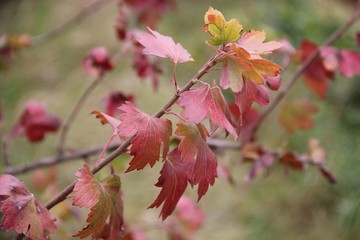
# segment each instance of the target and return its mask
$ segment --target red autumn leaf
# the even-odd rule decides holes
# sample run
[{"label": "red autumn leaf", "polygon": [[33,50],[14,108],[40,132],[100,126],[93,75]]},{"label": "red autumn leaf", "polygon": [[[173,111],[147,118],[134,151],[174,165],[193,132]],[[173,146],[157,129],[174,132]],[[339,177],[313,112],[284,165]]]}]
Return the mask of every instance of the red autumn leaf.
[{"label": "red autumn leaf", "polygon": [[291,133],[298,129],[307,130],[313,128],[313,122],[312,118],[314,114],[318,112],[318,108],[315,105],[308,101],[299,101],[295,102],[289,102],[284,104],[281,109],[279,117],[279,122],[285,129]]},{"label": "red autumn leaf", "polygon": [[106,114],[113,117],[119,112],[118,108],[127,101],[133,102],[134,97],[132,96],[134,95],[126,95],[119,91],[115,91],[113,92],[112,92],[107,96],[103,99],[103,105],[104,105],[106,110],[105,111]]},{"label": "red autumn leaf", "polygon": [[56,228],[54,223],[56,220],[49,212],[34,196],[26,187],[23,182],[22,182],[12,175],[5,174],[0,176],[0,189],[1,211],[3,215],[0,225],[0,229],[8,231],[13,230],[20,234],[24,234],[31,239],[47,239],[49,233],[53,232]]},{"label": "red autumn leaf", "polygon": [[97,181],[87,165],[83,165],[85,166],[74,175],[79,179],[75,185],[74,190],[75,194],[72,196],[73,200],[73,205],[83,207],[90,208],[90,212],[86,220],[88,225],[76,234],[75,237],[85,238],[91,236],[92,239],[99,239],[101,238],[115,240],[124,235],[123,228],[123,205],[121,189],[121,184],[119,176],[113,174],[113,175],[101,182]]},{"label": "red autumn leaf", "polygon": [[163,73],[163,71],[160,65],[160,61],[151,61],[147,56],[143,54],[143,46],[142,46],[137,42],[133,45],[135,45],[135,49],[133,67],[136,71],[138,77],[142,79],[149,77],[151,78],[153,89],[157,90],[159,82],[159,78],[158,75],[162,73]]},{"label": "red autumn leaf", "polygon": [[102,77],[104,74],[113,69],[114,65],[109,56],[107,51],[105,47],[99,47],[92,49],[90,53],[88,55],[83,61],[83,66],[85,70],[89,75],[97,77]]},{"label": "red autumn leaf", "polygon": [[251,81],[244,81],[244,86],[241,91],[235,94],[235,103],[239,108],[240,113],[240,117],[239,121],[241,126],[243,125],[246,118],[246,116],[251,108],[252,104],[254,101],[259,104],[263,106],[266,106],[269,102],[270,94],[269,92],[264,85],[260,85]]},{"label": "red autumn leaf", "polygon": [[175,132],[178,136],[182,136],[184,137],[181,141],[178,148],[181,152],[181,160],[184,162],[193,162],[192,170],[190,176],[193,176],[189,180],[192,185],[199,184],[198,189],[198,201],[207,192],[209,185],[213,185],[217,176],[217,162],[216,158],[214,154],[206,143],[206,139],[208,135],[206,128],[201,124],[196,125],[192,124],[179,123]]},{"label": "red autumn leaf", "polygon": [[344,51],[340,51],[339,61],[340,73],[346,77],[350,78],[356,76],[360,75],[360,54],[357,52],[349,50],[342,50]]},{"label": "red autumn leaf", "polygon": [[46,132],[56,132],[60,126],[60,122],[59,118],[53,115],[48,114],[46,108],[43,104],[33,101],[29,101],[26,105],[24,110],[17,125],[12,129],[11,136],[18,136],[25,135],[30,142],[38,142],[44,139]]},{"label": "red autumn leaf", "polygon": [[300,162],[299,156],[295,153],[291,152],[285,152],[280,158],[280,162],[285,165],[285,166],[290,168],[293,170],[300,171],[304,169],[304,164],[301,160]]},{"label": "red autumn leaf", "polygon": [[118,40],[122,41],[126,39],[128,31],[129,19],[129,14],[127,10],[124,6],[119,6],[119,14],[115,21],[115,29]]},{"label": "red autumn leaf", "polygon": [[181,161],[181,153],[178,149],[174,149],[167,157],[164,162],[163,168],[160,172],[161,176],[159,177],[158,181],[155,185],[162,188],[161,191],[156,199],[148,208],[159,207],[162,203],[163,206],[160,214],[164,220],[173,212],[180,198],[183,194],[187,186],[187,182],[189,178],[191,164]]},{"label": "red autumn leaf", "polygon": [[135,36],[136,40],[144,47],[143,53],[149,55],[154,55],[163,58],[169,58],[169,60],[175,64],[179,63],[183,63],[189,61],[193,61],[191,55],[184,49],[180,43],[175,44],[174,40],[171,37],[162,35],[159,33],[149,28],[147,29],[152,33],[150,34],[142,32],[138,32]]},{"label": "red autumn leaf", "polygon": [[184,114],[188,121],[192,123],[199,123],[203,120],[209,115],[211,122],[220,127],[224,127],[227,131],[233,135],[236,140],[238,136],[230,121],[231,119],[228,107],[224,97],[223,96],[220,89],[216,85],[213,87],[209,87],[211,86],[205,83],[202,87],[183,92],[180,96],[180,98],[177,103],[184,108]]},{"label": "red autumn leaf", "polygon": [[[324,61],[322,57],[318,56],[305,70],[303,74],[304,80],[305,83],[310,90],[314,92],[317,96],[321,98],[325,98],[329,87],[328,78],[332,78],[334,73],[333,71],[330,71],[325,68],[323,62]],[[303,63],[317,48],[317,45],[307,40],[303,40],[300,47],[301,59]]]},{"label": "red autumn leaf", "polygon": [[250,109],[247,114],[243,125],[241,128],[241,132],[240,137],[243,142],[250,142],[255,140],[255,134],[254,130],[257,128],[260,115],[255,109]]},{"label": "red autumn leaf", "polygon": [[172,122],[166,119],[161,119],[149,116],[138,109],[130,102],[127,102],[120,107],[120,118],[122,121],[118,127],[118,132],[120,136],[129,137],[137,134],[132,143],[130,150],[130,154],[134,156],[130,163],[130,165],[126,172],[143,169],[148,163],[152,168],[158,159],[159,161],[161,147],[162,145],[162,158],[166,158],[169,148],[170,138],[172,134]]}]

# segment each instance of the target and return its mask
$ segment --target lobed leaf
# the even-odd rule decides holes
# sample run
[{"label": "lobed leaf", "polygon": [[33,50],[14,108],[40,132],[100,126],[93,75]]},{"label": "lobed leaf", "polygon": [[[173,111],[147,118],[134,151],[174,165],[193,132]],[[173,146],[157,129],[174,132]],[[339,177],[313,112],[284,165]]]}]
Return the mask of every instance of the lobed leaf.
[{"label": "lobed leaf", "polygon": [[189,181],[193,185],[199,184],[198,189],[198,201],[207,192],[209,185],[213,185],[217,176],[217,161],[215,156],[207,144],[206,141],[208,134],[205,128],[202,124],[195,125],[195,124],[178,123],[177,128],[175,132],[178,136],[182,136],[184,137],[181,141],[178,148],[181,153],[181,161],[189,163],[193,162],[192,168]]},{"label": "lobed leaf", "polygon": [[177,103],[184,108],[184,114],[187,120],[191,123],[199,123],[203,120],[208,116],[211,122],[219,127],[223,127],[237,139],[238,135],[232,125],[230,113],[227,104],[223,95],[219,87],[215,85],[211,88],[209,84],[204,84],[202,87],[184,92],[180,94],[180,98]]},{"label": "lobed leaf", "polygon": [[242,28],[237,19],[233,19],[226,21],[222,13],[219,11],[211,7],[210,6],[204,17],[205,24],[203,27],[203,31],[208,32],[213,37],[207,41],[209,44],[217,46],[218,45],[230,43],[234,42],[239,39]]},{"label": "lobed leaf", "polygon": [[191,163],[181,161],[181,153],[178,149],[174,149],[172,152],[171,151],[165,160],[163,167],[160,172],[161,176],[159,177],[158,181],[155,186],[162,188],[158,196],[155,200],[148,208],[159,207],[162,203],[163,206],[160,214],[164,220],[173,212],[176,206],[184,192],[187,186],[187,182],[190,177]]},{"label": "lobed leaf", "polygon": [[0,175],[0,194],[1,206],[0,208],[3,215],[0,225],[0,229],[8,231],[13,230],[20,234],[23,234],[32,239],[40,240],[43,239],[48,239],[48,235],[56,229],[55,221],[56,220],[49,212],[29,191],[24,184],[20,180],[13,176],[8,174]]},{"label": "lobed leaf", "polygon": [[152,30],[153,29],[148,28],[151,34],[146,33],[142,32],[135,33],[135,38],[140,44],[144,46],[143,53],[149,55],[154,55],[163,58],[169,58],[169,60],[175,64],[187,62],[193,60],[190,54],[184,49],[180,43],[175,44],[174,40],[171,37],[162,35],[156,31]]},{"label": "lobed leaf", "polygon": [[266,39],[266,33],[263,31],[256,31],[251,29],[250,31],[244,33],[241,37],[237,42],[237,46],[238,46],[246,50],[250,55],[254,55],[267,54],[272,53],[272,51],[279,49],[283,46],[283,43],[275,41],[272,41],[264,43],[265,37]]},{"label": "lobed leaf", "polygon": [[236,93],[240,92],[242,90],[244,81],[252,81],[258,84],[263,84],[266,76],[277,76],[282,68],[278,65],[267,60],[258,58],[252,58],[249,52],[248,52],[243,48],[233,43],[230,47],[230,52],[226,52],[226,59],[223,60],[223,66],[220,80],[220,84],[224,89],[231,88],[232,91]]},{"label": "lobed leaf", "polygon": [[120,118],[122,121],[118,127],[118,132],[121,136],[128,137],[132,136],[136,134],[136,136],[132,142],[132,145],[130,149],[130,154],[134,156],[130,163],[130,165],[126,172],[143,169],[148,164],[152,167],[160,158],[161,146],[162,148],[162,158],[165,159],[169,149],[170,138],[172,134],[172,124],[170,120],[152,117],[144,113],[138,109],[130,102],[127,102],[120,107]]},{"label": "lobed leaf", "polygon": [[76,234],[73,236],[83,238],[90,237],[93,239],[97,239],[101,238],[115,240],[124,235],[123,228],[123,203],[121,195],[121,184],[119,176],[113,175],[101,182],[97,181],[86,163],[83,168],[78,171],[75,175],[78,179],[77,183],[75,184],[74,191],[75,193],[72,197],[73,201],[73,205],[77,206],[90,208],[90,212],[86,221],[87,221],[88,225]]}]

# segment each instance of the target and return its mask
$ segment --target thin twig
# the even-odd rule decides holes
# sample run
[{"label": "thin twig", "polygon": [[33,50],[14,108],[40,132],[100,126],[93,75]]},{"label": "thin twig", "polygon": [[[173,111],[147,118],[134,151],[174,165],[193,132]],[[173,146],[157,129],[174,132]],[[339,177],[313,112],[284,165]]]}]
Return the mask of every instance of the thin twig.
[{"label": "thin twig", "polygon": [[[44,168],[60,164],[71,161],[85,159],[93,155],[99,154],[104,148],[104,146],[94,146],[92,147],[75,151],[61,155],[46,157],[39,160],[35,161],[18,166],[9,167],[5,168],[5,172],[4,173],[13,175],[17,175],[26,173],[36,169]],[[207,143],[210,147],[219,149],[238,149],[241,147],[241,143],[237,142],[219,139],[210,138],[207,139]],[[113,143],[108,146],[107,151],[113,151],[121,145],[118,143]],[[173,136],[172,140],[181,140],[181,138],[177,136]]]},{"label": "thin twig", "polygon": [[[6,168],[5,173],[14,175],[23,174],[36,169],[48,167],[78,159],[85,159],[93,155],[95,155],[99,153],[103,150],[104,146],[95,146],[89,148],[59,155],[56,156],[46,157],[37,161],[35,161],[18,166],[10,167]],[[108,148],[108,150],[113,150],[120,146],[118,145],[120,144],[111,144]]]},{"label": "thin twig", "polygon": [[[260,127],[263,122],[268,116],[275,108],[285,96],[293,85],[294,85],[297,80],[310,64],[319,56],[320,52],[320,47],[319,47],[299,66],[298,66],[294,73],[280,90],[276,96],[271,102],[268,106],[261,114],[257,123],[257,127],[254,132]],[[334,33],[327,38],[321,46],[326,46],[331,45],[337,40],[344,35],[344,34],[355,22],[359,20],[360,16],[360,5],[344,24],[337,29]]]},{"label": "thin twig", "polygon": [[7,168],[11,166],[8,153],[8,143],[9,139],[8,135],[4,135],[2,138],[2,142],[3,156],[4,168]]},{"label": "thin twig", "polygon": [[57,149],[57,150],[60,156],[64,153],[64,149],[67,136],[70,128],[74,120],[84,104],[87,99],[96,88],[102,81],[103,80],[103,76],[99,76],[101,77],[96,78],[85,90],[79,99],[74,108],[67,119],[61,130],[59,143]]},{"label": "thin twig", "polygon": [[96,1],[91,3],[82,9],[76,14],[71,18],[67,20],[67,21],[48,32],[32,38],[31,41],[31,46],[37,46],[46,42],[49,40],[54,38],[68,29],[73,26],[77,24],[86,18],[99,10],[107,4],[114,0],[98,0]]},{"label": "thin twig", "polygon": [[[158,118],[162,117],[171,106],[176,103],[179,98],[181,93],[187,91],[205,74],[218,62],[219,58],[222,54],[218,52],[217,54],[204,64],[204,65],[190,81],[171,98],[154,116],[154,117]],[[92,168],[91,172],[94,174],[101,170],[104,167],[113,160],[124,152],[130,145],[132,141],[135,137],[134,135],[129,137],[126,141],[113,152],[110,154],[99,163]],[[45,206],[50,209],[59,203],[66,199],[67,196],[72,192],[75,185],[77,181],[75,181],[66,188],[54,198],[48,202]]]}]

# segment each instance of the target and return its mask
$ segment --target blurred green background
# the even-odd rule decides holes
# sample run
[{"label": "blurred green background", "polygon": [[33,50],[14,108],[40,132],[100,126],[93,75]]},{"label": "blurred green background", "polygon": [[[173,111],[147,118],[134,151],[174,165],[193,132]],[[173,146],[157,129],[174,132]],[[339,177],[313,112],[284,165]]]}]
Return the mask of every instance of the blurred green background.
[{"label": "blurred green background", "polygon": [[[239,153],[233,152],[223,157],[219,156],[219,161],[231,162],[231,170],[236,182],[235,187],[219,178],[199,204],[207,216],[203,227],[196,235],[195,239],[302,239],[317,240],[360,239],[360,78],[346,79],[337,76],[325,101],[321,101],[306,89],[300,79],[286,99],[308,99],[316,103],[320,110],[315,119],[315,127],[310,131],[288,134],[278,124],[276,110],[261,129],[259,136],[266,146],[277,147],[287,143],[292,150],[306,151],[308,138],[318,138],[327,151],[326,165],[337,176],[337,184],[331,187],[315,169],[310,168],[300,173],[284,173],[283,168],[275,168],[268,177],[261,175],[251,183],[244,183],[243,178],[250,166],[241,163]],[[3,114],[3,125],[0,130],[2,135],[16,123],[26,101],[31,99],[46,103],[50,112],[66,119],[79,96],[92,80],[81,67],[81,61],[91,48],[98,46],[106,46],[111,54],[115,53],[122,44],[117,41],[113,25],[118,13],[115,0],[102,9],[56,38],[42,45],[16,52],[16,57],[9,70],[0,72],[0,103]],[[178,0],[176,9],[165,15],[158,26],[159,33],[171,36],[188,50],[196,61],[178,66],[178,77],[180,85],[184,84],[212,54],[213,50],[204,43],[209,36],[201,31],[205,11],[210,6],[219,9],[227,19],[238,18],[244,29],[266,30],[268,40],[287,37],[297,48],[301,39],[306,38],[319,44],[340,25],[344,22],[354,9],[355,1],[336,0],[272,0],[264,1],[244,0],[202,1]],[[132,70],[126,55],[116,63],[116,69],[106,76],[105,82],[98,87],[79,114],[70,132],[67,147],[75,149],[105,143],[112,130],[106,126],[101,126],[90,113],[93,109],[104,110],[101,101],[112,89],[134,94],[137,107],[152,115],[173,95],[173,87],[170,82],[171,74],[170,69],[161,78],[159,90],[154,92],[149,80],[140,81]],[[48,31],[79,11],[89,1],[83,0],[65,0],[61,1],[47,0],[2,0],[0,4],[0,33],[19,34],[25,33],[35,36]],[[159,209],[146,210],[160,190],[152,185],[157,179],[161,163],[154,168],[127,174],[121,174],[125,201],[125,219],[132,225],[145,225],[158,220]],[[10,158],[14,165],[24,163],[54,154],[59,135],[48,135],[45,141],[39,144],[31,144],[22,138],[11,140],[9,148]],[[54,235],[54,239],[66,239],[85,226],[85,215],[79,219],[73,218],[59,222],[59,231]],[[60,165],[57,182],[59,190],[74,180],[73,174],[83,163],[79,161]],[[354,35],[360,25],[356,24],[335,46],[343,48],[355,48]],[[166,235],[160,230],[150,230],[145,233],[152,239],[166,239]],[[32,173],[19,176],[31,188]],[[45,202],[52,196],[52,192],[36,195]],[[292,73],[292,66],[282,74],[283,82]],[[130,159],[125,155],[116,160],[119,165]],[[0,233],[0,239],[9,239],[12,235]],[[194,196],[194,191],[190,189],[189,194]]]}]

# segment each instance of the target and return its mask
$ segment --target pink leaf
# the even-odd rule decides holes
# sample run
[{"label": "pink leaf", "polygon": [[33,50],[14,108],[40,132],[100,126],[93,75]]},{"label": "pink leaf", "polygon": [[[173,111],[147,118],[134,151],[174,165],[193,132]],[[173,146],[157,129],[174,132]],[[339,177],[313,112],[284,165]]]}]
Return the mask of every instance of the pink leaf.
[{"label": "pink leaf", "polygon": [[143,51],[144,54],[153,55],[163,58],[169,58],[169,60],[175,64],[179,63],[183,63],[189,61],[193,61],[192,57],[187,51],[187,50],[182,47],[180,43],[175,44],[174,40],[170,37],[162,35],[159,33],[149,28],[147,29],[152,33],[150,34],[142,32],[138,32],[135,36],[136,40],[145,47]]},{"label": "pink leaf", "polygon": [[357,52],[349,50],[342,50],[344,51],[340,51],[340,73],[349,78],[360,75],[360,54]]},{"label": "pink leaf", "polygon": [[272,41],[271,42],[263,43],[266,37],[266,35],[264,31],[259,31],[251,30],[249,31],[244,33],[238,41],[237,44],[240,47],[244,49],[251,54],[267,54],[282,47],[284,45],[280,42]]},{"label": "pink leaf", "polygon": [[195,89],[187,91],[181,94],[178,103],[180,106],[184,107],[184,114],[188,121],[192,123],[199,123],[203,120],[209,115],[209,119],[217,126],[224,127],[227,131],[233,135],[236,140],[238,136],[230,121],[231,119],[225,98],[223,96],[220,89],[216,85],[211,88],[208,84],[204,84],[202,87]]},{"label": "pink leaf", "polygon": [[90,53],[88,55],[83,61],[83,66],[85,70],[89,75],[97,77],[102,77],[104,74],[113,69],[114,65],[109,56],[107,51],[105,47],[99,47],[92,49]]},{"label": "pink leaf", "polygon": [[189,198],[185,196],[182,196],[179,201],[177,206],[176,213],[177,217],[187,226],[192,230],[195,231],[200,229],[200,228],[203,224],[205,220],[205,215],[197,205]]}]

